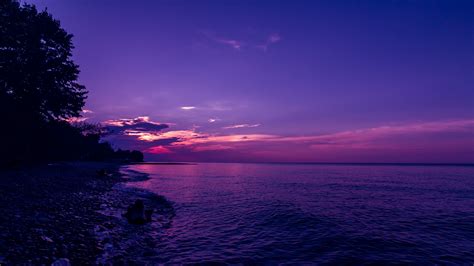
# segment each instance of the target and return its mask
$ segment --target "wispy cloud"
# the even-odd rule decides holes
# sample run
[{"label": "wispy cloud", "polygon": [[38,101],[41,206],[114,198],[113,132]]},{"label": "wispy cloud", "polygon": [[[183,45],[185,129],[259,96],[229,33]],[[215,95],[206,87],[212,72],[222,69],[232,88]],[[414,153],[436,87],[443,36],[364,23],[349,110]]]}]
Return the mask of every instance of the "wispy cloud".
[{"label": "wispy cloud", "polygon": [[200,33],[208,39],[217,43],[225,45],[230,47],[236,50],[241,50],[241,48],[245,45],[243,41],[235,39],[230,38],[226,38],[218,35],[211,31],[205,30],[200,31]]},{"label": "wispy cloud", "polygon": [[230,129],[247,128],[251,128],[258,127],[261,125],[259,124],[238,124],[234,125],[223,127],[223,129]]},{"label": "wispy cloud", "polygon": [[271,139],[275,137],[273,135],[259,134],[249,134],[243,135],[245,134],[231,135],[219,135],[201,134],[197,133],[200,137],[184,139],[184,138],[177,142],[173,143],[173,145],[190,145],[210,143],[235,143],[244,142],[263,141]]},{"label": "wispy cloud", "polygon": [[194,106],[183,106],[179,108],[182,110],[192,110],[197,108]]},{"label": "wispy cloud", "polygon": [[357,145],[364,146],[368,144],[380,144],[380,141],[385,140],[389,142],[398,136],[407,136],[424,135],[432,133],[469,133],[474,136],[474,120],[454,120],[450,121],[446,121],[426,122],[390,125],[348,131],[344,131],[328,134],[304,136],[290,136],[268,135],[260,140],[268,142],[280,142],[307,143],[316,147],[326,145],[349,145],[353,146]]},{"label": "wispy cloud", "polygon": [[[266,38],[255,36],[248,36],[245,38],[240,39],[224,37],[213,32],[214,31],[203,30],[198,32],[207,38],[207,39],[219,44],[225,45],[235,50],[240,51],[246,47],[253,48],[257,48],[266,51],[272,45],[281,41],[283,37],[277,32],[269,34]],[[266,39],[262,42],[257,40],[261,40]]]},{"label": "wispy cloud", "polygon": [[210,123],[214,123],[220,120],[221,119],[215,118],[212,118],[208,119],[209,124]]},{"label": "wispy cloud", "polygon": [[270,45],[280,42],[282,39],[281,35],[278,33],[271,33],[267,38],[264,43],[256,45],[256,47],[261,49],[266,52]]},{"label": "wispy cloud", "polygon": [[229,46],[237,50],[240,50],[244,44],[242,41],[230,39],[218,38],[216,39],[214,39],[218,42]]},{"label": "wispy cloud", "polygon": [[208,103],[206,109],[210,110],[211,111],[230,111],[234,109],[236,107],[231,105],[233,104],[225,101],[216,101],[218,102],[214,102]]},{"label": "wispy cloud", "polygon": [[90,114],[95,113],[91,110],[87,109],[83,109],[82,112],[82,113],[86,114]]},{"label": "wispy cloud", "polygon": [[427,122],[403,124],[382,126],[364,129],[350,131],[346,131],[330,134],[307,137],[303,137],[283,138],[283,140],[294,141],[300,141],[313,142],[311,147],[316,148],[323,146],[334,145],[350,147],[359,147],[363,148],[372,147],[381,147],[385,145],[391,145],[397,142],[395,140],[401,137],[407,137],[425,136],[428,134],[445,133],[455,133],[470,132],[474,136],[474,120],[457,120],[453,121],[445,121]]},{"label": "wispy cloud", "polygon": [[72,124],[77,123],[85,122],[86,120],[90,119],[92,114],[95,113],[91,110],[87,109],[82,109],[81,113],[79,114],[82,116],[78,117],[72,117],[64,120]]},{"label": "wispy cloud", "polygon": [[[235,105],[237,104],[227,101],[212,101],[214,102],[209,102],[201,103],[197,106],[184,106],[178,107],[182,110],[189,111],[189,110],[210,111],[219,111],[217,112],[226,111],[230,111],[236,108],[240,107]],[[213,114],[208,114],[211,115]]]}]

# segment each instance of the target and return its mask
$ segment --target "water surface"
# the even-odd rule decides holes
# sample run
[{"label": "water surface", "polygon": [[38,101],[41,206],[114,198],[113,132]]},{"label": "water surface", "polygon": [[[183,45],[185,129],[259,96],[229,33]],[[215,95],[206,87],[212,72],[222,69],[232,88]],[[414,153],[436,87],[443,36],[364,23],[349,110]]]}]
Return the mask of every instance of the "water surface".
[{"label": "water surface", "polygon": [[212,262],[233,263],[239,262],[300,263],[308,262],[331,263],[474,263],[474,166],[348,165],[243,164],[220,164],[171,165],[135,165],[124,167],[124,171],[133,170],[149,174],[150,180],[131,183],[127,185],[145,189],[164,196],[173,203],[176,214],[170,226],[154,234],[156,255],[147,260],[164,263]]}]

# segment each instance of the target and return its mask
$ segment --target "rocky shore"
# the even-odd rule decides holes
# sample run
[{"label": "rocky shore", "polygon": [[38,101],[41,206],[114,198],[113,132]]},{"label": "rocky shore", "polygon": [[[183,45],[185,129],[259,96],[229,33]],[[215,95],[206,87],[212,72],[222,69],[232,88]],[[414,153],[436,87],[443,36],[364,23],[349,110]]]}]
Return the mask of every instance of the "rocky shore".
[{"label": "rocky shore", "polygon": [[[135,200],[134,195],[128,191],[124,197],[114,192],[114,186],[126,180],[119,172],[119,165],[102,163],[64,163],[31,167],[24,169],[0,171],[0,265],[21,264],[49,265],[55,262],[63,262],[68,261],[74,265],[87,265],[99,263],[113,242],[121,241],[116,239],[97,238],[100,234],[121,224],[126,223],[126,219],[121,219],[119,215],[112,216],[106,212],[111,210],[118,214],[130,203]],[[168,208],[164,199],[155,202]],[[117,262],[120,258],[109,255],[105,259],[112,258]]]}]

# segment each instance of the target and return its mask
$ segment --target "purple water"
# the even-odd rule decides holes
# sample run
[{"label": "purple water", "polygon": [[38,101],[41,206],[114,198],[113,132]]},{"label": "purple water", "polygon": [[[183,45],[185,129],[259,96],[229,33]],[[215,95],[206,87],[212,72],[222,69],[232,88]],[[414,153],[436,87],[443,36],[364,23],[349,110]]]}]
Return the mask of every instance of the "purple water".
[{"label": "purple water", "polygon": [[197,164],[193,165],[139,165],[127,166],[124,170],[133,170],[149,174],[149,180],[129,184],[164,196],[173,203],[176,214],[170,226],[153,235],[156,254],[146,260],[153,262],[170,263],[215,262],[222,263],[303,263],[307,262],[326,263],[403,263],[440,264],[451,263],[474,264],[474,167],[464,166],[353,165],[237,164]]}]

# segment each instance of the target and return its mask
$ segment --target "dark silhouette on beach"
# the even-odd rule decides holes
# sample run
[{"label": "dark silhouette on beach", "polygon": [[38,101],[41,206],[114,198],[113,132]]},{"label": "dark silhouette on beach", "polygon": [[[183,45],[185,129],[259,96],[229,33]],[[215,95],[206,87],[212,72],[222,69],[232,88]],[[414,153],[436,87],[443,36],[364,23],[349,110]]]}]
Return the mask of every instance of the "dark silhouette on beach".
[{"label": "dark silhouette on beach", "polygon": [[109,143],[101,142],[101,138],[105,132],[100,125],[81,123],[72,124],[68,122],[71,118],[79,118],[87,96],[86,88],[78,83],[79,67],[71,58],[73,49],[72,36],[63,29],[58,21],[45,11],[38,12],[35,6],[26,4],[22,5],[17,0],[1,0],[0,5],[0,111],[3,126],[0,132],[0,165],[10,165],[41,162],[79,160],[92,160],[97,161],[110,160],[143,161],[143,155],[138,151],[115,151]]},{"label": "dark silhouette on beach", "polygon": [[152,220],[153,209],[147,209],[145,210],[144,202],[143,201],[138,199],[135,203],[131,205],[127,208],[127,212],[123,215],[127,220],[129,223],[134,224],[143,224],[147,222],[151,222]]}]

